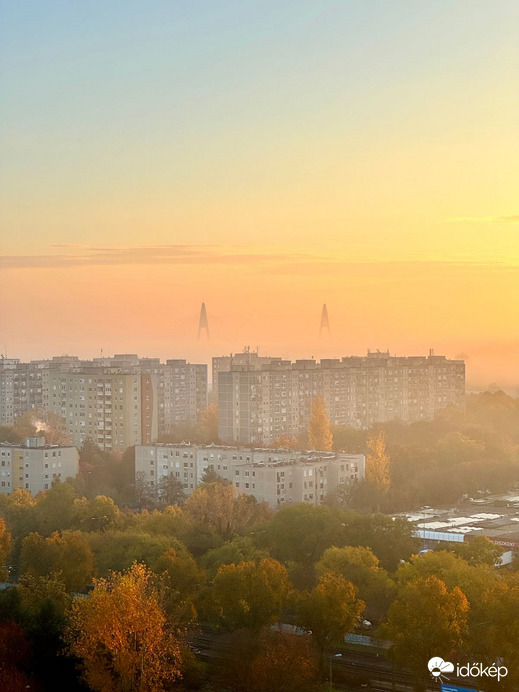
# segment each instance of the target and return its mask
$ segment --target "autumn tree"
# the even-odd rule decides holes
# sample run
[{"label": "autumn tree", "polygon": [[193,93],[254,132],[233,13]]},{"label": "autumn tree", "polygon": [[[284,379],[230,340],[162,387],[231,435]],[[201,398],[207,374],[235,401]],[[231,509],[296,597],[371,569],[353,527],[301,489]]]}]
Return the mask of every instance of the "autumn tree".
[{"label": "autumn tree", "polygon": [[6,561],[12,549],[12,540],[11,535],[7,529],[4,519],[0,518],[0,581],[6,581],[8,577],[8,571],[6,565]]},{"label": "autumn tree", "polygon": [[178,639],[171,632],[159,595],[156,579],[144,565],[135,563],[126,573],[112,573],[108,579],[96,580],[94,589],[89,599],[77,599],[72,606],[71,621],[65,635],[69,653],[80,659],[85,681],[92,690],[122,692],[161,692],[180,675],[180,648]]},{"label": "autumn tree", "polygon": [[366,480],[379,487],[385,489],[389,486],[390,480],[390,458],[387,452],[385,438],[383,431],[379,431],[377,434],[373,434],[367,441],[366,470]]},{"label": "autumn tree", "polygon": [[419,578],[409,582],[401,591],[389,609],[387,620],[383,629],[384,635],[393,642],[392,655],[398,664],[408,667],[416,673],[418,682],[423,684],[424,676],[427,672],[427,662],[432,656],[441,654],[446,660],[460,650],[468,632],[467,628],[469,609],[469,603],[464,593],[457,587],[449,590],[443,581],[434,575],[426,578]]},{"label": "autumn tree", "polygon": [[16,432],[24,438],[35,435],[41,435],[45,437],[46,444],[65,445],[70,444],[70,437],[67,431],[65,419],[54,412],[41,409],[31,409],[23,414],[16,422],[14,427]]},{"label": "autumn tree", "polygon": [[308,441],[311,448],[322,451],[327,451],[332,449],[333,443],[333,436],[331,432],[330,423],[326,410],[324,398],[321,394],[313,399],[311,417],[308,426]]},{"label": "autumn tree", "polygon": [[197,487],[185,503],[185,512],[196,522],[212,529],[223,538],[228,539],[236,532],[241,530],[254,519],[261,506],[253,496],[237,493],[233,486],[216,482]]}]

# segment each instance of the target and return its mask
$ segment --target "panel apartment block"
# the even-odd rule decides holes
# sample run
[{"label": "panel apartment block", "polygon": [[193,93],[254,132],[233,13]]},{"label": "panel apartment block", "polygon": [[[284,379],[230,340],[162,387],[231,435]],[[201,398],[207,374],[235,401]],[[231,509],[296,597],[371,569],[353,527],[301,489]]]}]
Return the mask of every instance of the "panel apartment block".
[{"label": "panel apartment block", "polygon": [[252,369],[244,365],[233,365],[231,370],[219,373],[219,437],[229,443],[269,445],[281,435],[298,436],[306,432],[311,413],[312,403],[317,394],[323,396],[331,423],[364,429],[377,422],[399,420],[407,423],[432,419],[437,411],[450,405],[463,408],[465,404],[465,363],[459,360],[450,360],[432,353],[427,357],[392,357],[387,353],[369,353],[364,357],[346,357],[341,359],[277,361]]},{"label": "panel apartment block", "polygon": [[201,480],[205,471],[209,469],[214,470],[219,476],[233,485],[237,492],[253,496],[259,501],[266,501],[272,508],[278,508],[286,504],[302,502],[318,504],[324,501],[326,495],[344,483],[352,483],[365,477],[365,456],[359,454],[290,450],[279,449],[275,450],[211,445],[206,446],[185,444],[157,444],[136,447],[135,466],[136,474],[141,474],[151,485],[158,485],[163,477],[173,476],[182,484],[185,495],[191,494]]},{"label": "panel apartment block", "polygon": [[33,495],[50,488],[53,482],[57,480],[64,481],[69,477],[75,477],[79,470],[79,455],[77,449],[71,446],[46,445],[43,437],[29,437],[24,445],[18,445],[6,443],[0,444],[0,494],[10,494],[14,490],[20,488],[26,489]]}]

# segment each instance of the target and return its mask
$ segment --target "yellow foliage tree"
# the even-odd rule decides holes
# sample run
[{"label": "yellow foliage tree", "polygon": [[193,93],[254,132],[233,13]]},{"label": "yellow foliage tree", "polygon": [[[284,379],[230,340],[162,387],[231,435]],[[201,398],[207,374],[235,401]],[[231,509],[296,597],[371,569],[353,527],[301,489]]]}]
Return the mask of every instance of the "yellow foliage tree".
[{"label": "yellow foliage tree", "polygon": [[327,451],[332,449],[333,441],[333,436],[330,427],[330,421],[327,414],[323,395],[319,395],[313,400],[311,417],[308,426],[308,439],[310,447],[316,450],[323,451]]},{"label": "yellow foliage tree", "polygon": [[382,488],[387,488],[390,483],[390,477],[389,473],[390,463],[390,458],[386,450],[386,444],[383,430],[376,435],[372,436],[368,439],[367,444],[368,451],[366,461],[366,479],[370,482]]},{"label": "yellow foliage tree", "polygon": [[4,566],[6,560],[12,549],[12,542],[11,535],[7,529],[4,519],[0,518],[0,581],[7,579],[8,575],[7,569]]},{"label": "yellow foliage tree", "polygon": [[161,692],[170,683],[180,676],[180,649],[178,640],[171,632],[161,602],[155,576],[143,565],[135,563],[126,573],[112,573],[108,579],[96,580],[94,589],[89,599],[77,599],[73,604],[70,624],[65,636],[69,652],[81,660],[85,680],[92,690],[103,692]]}]

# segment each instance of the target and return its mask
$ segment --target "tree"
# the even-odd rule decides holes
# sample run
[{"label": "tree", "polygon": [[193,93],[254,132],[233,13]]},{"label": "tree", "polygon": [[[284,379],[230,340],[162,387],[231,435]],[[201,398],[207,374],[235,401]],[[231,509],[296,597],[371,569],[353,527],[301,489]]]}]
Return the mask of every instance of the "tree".
[{"label": "tree", "polygon": [[112,573],[108,579],[97,580],[90,599],[77,599],[72,606],[71,621],[65,635],[69,653],[81,660],[84,679],[92,690],[126,692],[158,692],[166,689],[166,685],[179,677],[181,659],[179,641],[171,632],[160,599],[156,581],[152,573],[143,565],[135,563],[126,573]]},{"label": "tree", "polygon": [[23,414],[16,422],[14,427],[16,432],[24,438],[31,436],[42,434],[45,438],[46,444],[65,445],[70,444],[70,438],[66,428],[66,420],[54,412],[41,409],[31,409]]},{"label": "tree", "polygon": [[213,591],[213,596],[220,618],[220,622],[226,629],[235,630],[243,627],[258,630],[263,626],[272,622],[278,617],[290,590],[290,584],[287,571],[278,561],[268,558],[264,558],[257,564],[252,561],[237,564],[223,565],[219,568],[214,580]]},{"label": "tree", "polygon": [[383,431],[379,431],[378,434],[370,436],[367,442],[366,471],[366,480],[380,488],[387,489],[390,481],[390,458],[386,450],[385,436]]},{"label": "tree", "polygon": [[163,506],[173,506],[181,504],[185,498],[181,481],[171,475],[161,477],[157,489],[157,501]]},{"label": "tree", "polygon": [[228,539],[236,532],[241,530],[254,519],[261,507],[253,496],[242,494],[237,494],[233,486],[217,482],[197,487],[187,500],[184,507],[186,514],[198,523],[214,530],[223,538]]},{"label": "tree", "polygon": [[269,446],[271,448],[276,449],[280,448],[285,449],[295,449],[293,450],[301,449],[301,445],[299,440],[294,436],[290,436],[286,434],[282,434],[277,437]]},{"label": "tree", "polygon": [[0,425],[0,443],[6,442],[14,444],[19,444],[23,442],[23,438],[21,434],[12,426],[6,425]]},{"label": "tree", "polygon": [[5,520],[0,517],[0,581],[6,581],[9,575],[6,563],[7,558],[11,552],[12,548],[12,541],[11,534],[7,530]]},{"label": "tree", "polygon": [[42,611],[47,613],[51,612],[60,619],[67,611],[70,605],[71,599],[64,581],[60,573],[53,572],[43,576],[28,572],[21,576],[16,587],[20,595],[23,610],[32,617],[38,616]]},{"label": "tree", "polygon": [[340,575],[332,572],[327,572],[321,576],[319,583],[311,592],[304,595],[299,608],[299,624],[310,630],[320,653],[321,673],[323,668],[324,658],[324,651],[337,639],[343,640],[344,634],[351,630],[364,609],[365,603],[356,597],[356,589],[353,584]]},{"label": "tree", "polygon": [[382,633],[393,642],[392,654],[396,662],[413,670],[422,681],[427,672],[427,662],[434,656],[440,653],[445,660],[459,652],[467,635],[469,604],[465,595],[458,587],[448,590],[444,582],[436,576],[414,579],[404,587],[389,609],[387,620]]},{"label": "tree", "polygon": [[68,591],[80,591],[90,584],[94,573],[94,555],[89,545],[79,533],[71,533],[63,536],[56,532],[52,536],[46,538],[37,533],[32,533],[23,540],[20,556],[21,571],[41,577],[56,573],[60,575]]},{"label": "tree", "polygon": [[318,659],[310,638],[274,631],[264,630],[259,638],[247,630],[238,630],[230,637],[228,653],[220,663],[217,680],[218,688],[236,692],[271,692],[276,689],[285,692],[317,692]]},{"label": "tree", "polygon": [[201,559],[201,564],[209,573],[213,578],[221,565],[244,562],[252,560],[256,562],[267,556],[266,551],[258,549],[250,537],[236,536],[230,541],[226,541],[224,544],[205,553]]},{"label": "tree", "polygon": [[327,451],[332,449],[333,443],[333,436],[331,432],[329,419],[327,414],[323,395],[319,395],[313,399],[312,408],[312,412],[308,427],[308,440],[311,448],[322,451]]},{"label": "tree", "polygon": [[466,543],[455,544],[453,551],[471,564],[477,565],[482,564],[493,566],[501,563],[501,557],[503,553],[503,548],[495,544],[487,536],[477,536],[470,541]]},{"label": "tree", "polygon": [[100,531],[114,528],[117,524],[120,517],[120,513],[119,509],[115,504],[112,498],[100,495],[91,500],[84,497],[75,500],[73,509],[74,515],[74,526],[78,526],[82,531]]},{"label": "tree", "polygon": [[272,543],[272,555],[284,562],[291,560],[308,564],[314,562],[319,559],[325,549],[337,543],[343,529],[341,517],[327,505],[318,506],[302,503],[286,507],[276,513],[268,528],[268,533]]},{"label": "tree", "polygon": [[40,532],[47,536],[58,530],[63,530],[71,528],[74,514],[74,502],[77,497],[77,494],[72,484],[65,482],[55,482],[49,490],[37,496],[35,508],[35,512]]},{"label": "tree", "polygon": [[31,655],[31,647],[21,626],[12,620],[5,622],[0,622],[0,689],[12,692],[21,692],[34,686],[24,670]]},{"label": "tree", "polygon": [[347,546],[342,548],[332,547],[326,550],[321,559],[316,565],[316,571],[319,576],[327,572],[333,572],[341,575],[358,589],[359,597],[366,602],[366,614],[368,618],[379,620],[383,617],[394,595],[395,586],[386,571],[379,566],[379,560],[368,547],[360,547]]},{"label": "tree", "polygon": [[221,443],[218,434],[218,407],[214,404],[210,404],[207,408],[202,411],[200,418],[200,423],[196,430],[196,436],[197,440],[204,444]]}]

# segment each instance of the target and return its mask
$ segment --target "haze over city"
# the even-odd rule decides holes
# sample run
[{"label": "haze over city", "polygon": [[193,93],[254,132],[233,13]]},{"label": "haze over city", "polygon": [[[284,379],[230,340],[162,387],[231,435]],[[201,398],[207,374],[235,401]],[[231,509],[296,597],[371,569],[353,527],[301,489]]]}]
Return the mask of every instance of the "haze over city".
[{"label": "haze over city", "polygon": [[[519,368],[519,261],[517,188],[517,3],[394,2],[383,7],[374,2],[299,2],[180,2],[0,3],[2,117],[0,351],[23,360],[69,353],[85,358],[124,352],[199,362],[250,346],[263,353],[288,358],[364,355],[368,347],[402,355],[426,355],[429,350],[466,361],[468,389],[486,388],[492,382],[516,392]],[[200,302],[206,301],[212,340],[196,340]],[[323,302],[328,306],[332,335],[319,339],[319,321]]]}]

